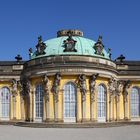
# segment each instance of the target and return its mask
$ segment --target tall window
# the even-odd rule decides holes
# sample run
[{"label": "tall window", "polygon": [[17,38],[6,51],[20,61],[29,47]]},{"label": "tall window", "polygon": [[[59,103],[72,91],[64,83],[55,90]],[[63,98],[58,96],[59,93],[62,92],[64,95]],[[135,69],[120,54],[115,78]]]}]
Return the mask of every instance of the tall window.
[{"label": "tall window", "polygon": [[67,121],[75,121],[76,113],[76,89],[75,85],[71,82],[67,83],[64,87],[64,119],[70,119]]},{"label": "tall window", "polygon": [[43,115],[43,85],[42,84],[38,84],[36,87],[35,98],[35,109],[36,117],[35,115],[36,119],[42,119]]},{"label": "tall window", "polygon": [[1,100],[1,114],[2,118],[9,118],[10,108],[10,91],[7,87],[3,87],[1,90],[0,98]]},{"label": "tall window", "polygon": [[135,87],[133,89],[132,87],[131,93],[131,97],[130,95],[131,101],[131,116],[134,117],[139,117],[140,115],[140,96],[139,89]]},{"label": "tall window", "polygon": [[103,119],[104,122],[106,118],[106,90],[104,86],[103,85],[99,85],[98,88],[98,94],[97,99],[98,97],[98,104],[97,102],[98,106],[98,117],[99,121],[101,119]]}]

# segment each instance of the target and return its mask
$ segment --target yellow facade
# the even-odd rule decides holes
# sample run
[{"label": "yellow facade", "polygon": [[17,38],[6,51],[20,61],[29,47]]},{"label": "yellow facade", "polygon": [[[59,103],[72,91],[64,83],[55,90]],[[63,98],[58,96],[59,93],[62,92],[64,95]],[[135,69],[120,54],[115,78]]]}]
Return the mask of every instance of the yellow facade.
[{"label": "yellow facade", "polygon": [[[76,96],[77,96],[76,100],[77,106],[76,104],[77,109],[76,118],[76,122],[94,122],[98,121],[98,107],[97,103],[98,87],[101,83],[102,84],[107,88],[106,97],[106,121],[121,121],[125,120],[125,113],[124,109],[125,109],[123,93],[120,94],[119,98],[119,102],[117,102],[115,97],[112,97],[112,102],[110,102],[110,94],[108,88],[108,78],[99,77],[96,81],[95,99],[93,103],[91,103],[90,97],[89,80],[90,76],[86,76],[86,87],[87,85],[86,99],[83,103],[82,100],[82,95],[79,88],[77,86],[77,92]],[[49,79],[49,91],[50,89],[49,97],[49,101],[46,101],[46,97],[44,95],[43,104],[43,114],[42,121],[52,122],[56,121],[57,122],[63,122],[64,120],[64,85],[69,82],[71,82],[75,83],[77,79],[77,76],[71,75],[67,75],[63,76],[62,74],[58,96],[58,102],[55,102],[54,99],[53,93],[51,92],[51,88],[54,80],[54,76],[50,76]],[[15,98],[16,98],[15,107],[14,104],[14,98],[10,92],[10,113],[9,111],[10,116],[9,120],[21,120],[25,121],[28,116],[30,120],[35,121],[35,95],[36,85],[39,84],[43,84],[42,81],[42,77],[38,77],[40,78],[35,78],[31,79],[31,85],[30,100],[30,104],[25,100],[27,99],[20,99],[22,98],[18,88],[17,94]],[[131,82],[131,87],[129,88],[128,101],[127,106],[128,104],[127,113],[128,120],[131,120],[130,98],[130,96],[132,87],[140,87],[140,86],[139,82]],[[0,85],[0,90],[4,87],[8,87],[11,92],[11,84],[8,82],[1,82]],[[110,117],[110,114],[110,104],[112,104],[112,113]],[[30,111],[29,115],[27,112],[27,107]],[[119,106],[118,113],[117,111],[117,103]]]}]

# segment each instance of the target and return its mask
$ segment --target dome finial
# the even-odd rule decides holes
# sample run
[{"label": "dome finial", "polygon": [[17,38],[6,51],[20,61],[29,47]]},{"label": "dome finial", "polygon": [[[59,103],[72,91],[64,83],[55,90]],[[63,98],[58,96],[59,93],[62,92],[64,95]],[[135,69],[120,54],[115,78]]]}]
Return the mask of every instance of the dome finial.
[{"label": "dome finial", "polygon": [[70,29],[68,30],[61,30],[57,32],[57,37],[66,36],[70,36],[68,35],[75,36],[81,36],[82,37],[83,36],[83,32],[79,30],[77,30],[71,29],[73,30]]}]

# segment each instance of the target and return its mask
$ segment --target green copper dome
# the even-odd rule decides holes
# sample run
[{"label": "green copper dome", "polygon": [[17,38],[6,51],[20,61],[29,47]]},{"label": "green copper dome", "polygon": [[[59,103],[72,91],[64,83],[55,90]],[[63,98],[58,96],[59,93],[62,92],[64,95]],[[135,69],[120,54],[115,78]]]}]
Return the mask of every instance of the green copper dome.
[{"label": "green copper dome", "polygon": [[[104,48],[102,50],[103,55],[100,54],[100,55],[97,53],[95,47],[94,49],[94,44],[95,46],[96,42],[90,39],[89,39],[82,37],[82,34],[79,30],[79,35],[73,33],[71,37],[75,42],[74,48],[75,46],[75,51],[65,51],[65,43],[68,39],[69,37],[65,34],[61,34],[60,30],[58,33],[58,37],[53,39],[50,39],[42,43],[45,45],[44,53],[39,55],[37,55],[37,51],[32,54],[31,54],[30,58],[33,59],[41,57],[49,56],[66,55],[81,55],[88,56],[99,57],[103,58],[110,59],[109,56],[109,52],[108,54]],[[78,30],[74,30],[72,31],[76,31]]]}]

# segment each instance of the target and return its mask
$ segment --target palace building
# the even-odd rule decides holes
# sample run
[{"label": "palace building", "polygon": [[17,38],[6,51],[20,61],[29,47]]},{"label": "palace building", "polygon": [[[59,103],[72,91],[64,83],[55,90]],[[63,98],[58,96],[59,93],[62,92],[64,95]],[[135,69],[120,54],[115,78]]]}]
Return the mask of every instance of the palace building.
[{"label": "palace building", "polygon": [[42,37],[38,37],[38,41],[35,52],[31,47],[29,50],[29,55],[30,59],[27,61],[22,61],[21,55],[17,55],[16,61],[0,61],[0,121],[20,121],[43,122],[67,122],[71,123],[84,122],[104,122],[127,121],[136,121],[140,120],[140,61],[127,61],[123,55],[117,58],[115,61],[111,60],[111,51],[109,48],[106,52],[101,35],[96,42],[92,40],[83,37],[83,32],[76,30],[62,30],[57,32],[57,37],[43,42]]}]

